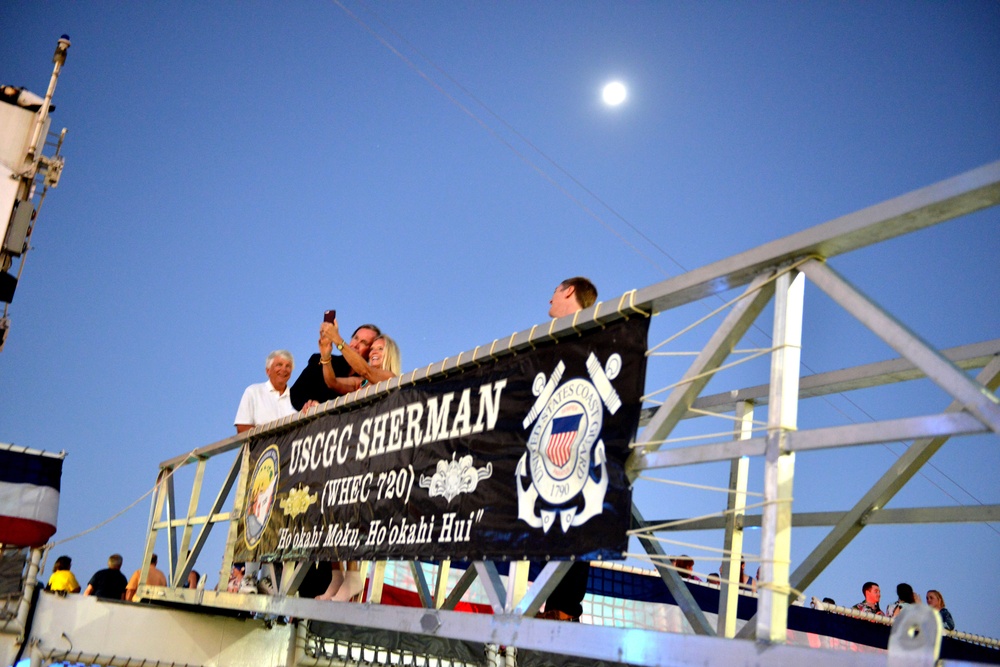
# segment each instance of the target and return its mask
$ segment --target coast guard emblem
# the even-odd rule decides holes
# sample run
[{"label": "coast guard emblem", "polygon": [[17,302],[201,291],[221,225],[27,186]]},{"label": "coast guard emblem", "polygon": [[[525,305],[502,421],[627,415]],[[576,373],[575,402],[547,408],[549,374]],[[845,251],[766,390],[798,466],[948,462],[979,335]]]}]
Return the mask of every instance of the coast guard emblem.
[{"label": "coast guard emblem", "polygon": [[564,533],[601,513],[608,485],[605,446],[600,437],[605,408],[613,416],[623,403],[611,383],[621,371],[622,361],[619,354],[613,353],[603,367],[595,354],[591,353],[586,361],[589,378],[574,378],[561,383],[566,367],[561,360],[547,379],[542,372],[536,376],[532,389],[537,399],[522,424],[525,429],[534,424],[527,442],[527,451],[517,463],[518,517],[532,527],[541,527],[546,534],[557,519]]}]

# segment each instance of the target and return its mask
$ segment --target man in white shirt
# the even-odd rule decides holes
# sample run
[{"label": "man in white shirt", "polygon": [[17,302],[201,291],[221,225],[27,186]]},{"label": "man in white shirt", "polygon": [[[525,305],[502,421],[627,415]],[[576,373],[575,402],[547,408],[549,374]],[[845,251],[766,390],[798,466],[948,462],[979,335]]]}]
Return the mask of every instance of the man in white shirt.
[{"label": "man in white shirt", "polygon": [[260,425],[291,415],[296,413],[291,404],[288,383],[294,367],[293,356],[286,350],[277,350],[267,355],[265,369],[269,381],[248,386],[244,392],[234,422],[238,434]]},{"label": "man in white shirt", "polygon": [[[286,350],[276,350],[267,356],[264,368],[269,381],[248,386],[244,392],[234,422],[238,434],[255,427],[296,413],[291,403],[288,383],[294,367],[294,361],[291,353]],[[270,592],[270,579],[266,576],[262,576],[259,587],[257,580],[258,563],[248,561],[240,589],[240,593],[256,593],[261,588],[266,589],[261,592]]]}]

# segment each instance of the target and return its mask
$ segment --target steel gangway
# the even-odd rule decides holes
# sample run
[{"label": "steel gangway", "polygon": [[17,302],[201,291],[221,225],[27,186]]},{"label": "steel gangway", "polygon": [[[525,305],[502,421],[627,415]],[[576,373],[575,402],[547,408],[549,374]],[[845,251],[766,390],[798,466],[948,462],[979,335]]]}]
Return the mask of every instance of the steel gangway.
[{"label": "steel gangway", "polygon": [[[1000,505],[885,508],[888,503],[952,437],[987,437],[995,447],[1000,429],[1000,337],[940,350],[905,325],[906,313],[891,314],[834,268],[841,258],[877,247],[891,253],[893,240],[994,207],[1000,200],[1000,162],[996,162],[592,306],[576,315],[549,321],[287,419],[191,451],[159,464],[143,563],[159,550],[174,586],[139,588],[140,604],[32,595],[40,552],[32,553],[23,594],[5,606],[4,637],[36,665],[62,661],[111,665],[512,665],[516,664],[645,665],[716,664],[767,665],[836,664],[935,665],[948,641],[961,641],[999,654],[995,640],[945,633],[934,610],[919,606],[894,619],[885,649],[838,640],[818,642],[789,626],[790,610],[799,596],[864,529],[887,525],[998,521]],[[528,562],[370,562],[363,602],[335,603],[296,596],[309,562],[291,560],[265,569],[277,588],[272,595],[247,595],[218,590],[180,587],[193,569],[216,568],[225,583],[234,561],[239,518],[245,510],[251,443],[395,391],[572,337],[629,317],[656,318],[650,337],[664,339],[647,350],[650,367],[640,424],[626,468],[633,490],[630,538],[644,550],[630,564],[596,563],[593,570],[652,578],[669,592],[670,604],[629,601],[628,595],[589,596],[583,623],[535,618],[571,562],[552,560],[529,578]],[[794,486],[798,456],[901,441],[910,445],[873,485],[858,485],[852,507],[795,512],[803,497],[823,490]],[[807,283],[887,348],[883,360],[811,373],[801,363]],[[814,425],[799,418],[812,403],[831,396],[893,391],[916,383],[935,386],[948,397],[936,412],[857,423]],[[699,592],[672,563],[665,547],[671,534],[699,532],[724,562],[713,608],[706,610]],[[689,490],[657,484],[657,473],[708,466],[721,492],[698,515],[665,516]],[[736,577],[744,547],[744,530],[759,530],[761,566],[753,616],[740,619],[741,592]],[[792,539],[797,529],[828,531],[806,558],[793,558]],[[222,562],[209,563],[206,545],[213,529],[227,531]],[[671,353],[677,337],[697,326],[701,332],[686,356]],[[176,471],[194,469],[186,502],[178,488]],[[410,605],[385,603],[387,591],[409,589]],[[737,347],[762,332],[769,341],[748,350]],[[208,486],[215,468],[222,484]],[[469,613],[468,603],[490,613]],[[760,477],[750,482],[751,461]]]}]

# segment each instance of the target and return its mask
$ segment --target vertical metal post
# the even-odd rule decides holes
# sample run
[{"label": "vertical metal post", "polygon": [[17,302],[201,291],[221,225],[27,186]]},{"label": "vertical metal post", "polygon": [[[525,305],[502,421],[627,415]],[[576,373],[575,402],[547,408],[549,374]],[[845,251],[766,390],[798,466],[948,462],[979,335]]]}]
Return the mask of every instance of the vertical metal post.
[{"label": "vertical metal post", "polygon": [[[748,479],[749,457],[743,456],[731,462],[729,485],[731,491],[728,495],[724,548],[730,556],[722,562],[720,600],[717,630],[718,636],[731,638],[735,636],[737,606],[740,589],[740,566],[743,548],[743,520],[746,503],[746,492]],[[752,436],[752,423],[754,412],[753,402],[739,401],[736,406],[735,416],[737,420],[734,430],[734,440],[746,440]]]},{"label": "vertical metal post", "polygon": [[65,62],[68,49],[71,41],[64,35],[58,40],[53,59],[54,67],[43,103],[37,114],[30,142],[28,146],[28,158],[32,163],[29,171],[26,177],[29,182],[34,178],[38,168],[38,146],[49,110],[61,69]]},{"label": "vertical metal post", "polygon": [[786,434],[797,429],[797,416],[804,289],[805,276],[793,270],[780,274],[776,280],[773,345],[769,395],[767,444],[765,452],[764,505],[762,517],[762,556],[761,579],[758,588],[757,639],[773,643],[785,643],[787,636],[787,619],[792,507],[791,507],[795,457],[786,448]]},{"label": "vertical metal post", "polygon": [[27,571],[22,595],[18,605],[16,616],[16,621],[19,632],[23,635],[23,641],[29,640],[25,634],[27,618],[35,588],[39,585],[40,564],[45,547],[36,547],[31,549],[29,558]]},{"label": "vertical metal post", "polygon": [[369,578],[366,598],[369,603],[380,603],[382,596],[384,585],[385,572],[387,565],[387,561],[382,560],[375,561],[371,577]]},{"label": "vertical metal post", "polygon": [[[298,667],[305,657],[305,648],[307,640],[307,620],[299,620],[296,623],[294,632],[290,633],[290,644],[288,654],[289,658],[288,663],[290,667]],[[309,565],[307,561],[303,565]]]},{"label": "vertical metal post", "polygon": [[440,609],[447,598],[448,592],[448,585],[450,573],[450,559],[440,561],[438,567],[435,584],[434,598],[435,608]]},{"label": "vertical metal post", "polygon": [[229,528],[220,573],[220,590],[224,591],[225,582],[228,582],[232,568],[238,526],[242,517],[248,482],[249,470],[249,443],[245,442],[241,448],[238,457],[239,471],[233,508],[230,514]]},{"label": "vertical metal post", "polygon": [[511,561],[508,574],[506,605],[505,612],[510,613],[517,605],[523,597],[527,589],[530,561]]},{"label": "vertical metal post", "polygon": [[164,568],[168,586],[172,585],[173,574],[177,563],[177,530],[174,523],[177,516],[175,491],[173,474],[171,474],[164,479],[167,508],[167,525],[166,529],[167,541],[167,554],[168,566]]}]

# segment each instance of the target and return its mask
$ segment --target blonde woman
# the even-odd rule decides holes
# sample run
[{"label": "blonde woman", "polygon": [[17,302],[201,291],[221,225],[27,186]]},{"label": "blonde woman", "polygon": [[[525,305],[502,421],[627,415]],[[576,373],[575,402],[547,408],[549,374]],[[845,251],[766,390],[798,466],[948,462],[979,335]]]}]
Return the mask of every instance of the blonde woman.
[{"label": "blonde woman", "polygon": [[952,616],[945,606],[944,598],[939,591],[931,589],[926,595],[926,601],[928,605],[938,611],[941,617],[943,627],[947,630],[955,630],[955,623]]},{"label": "blonde woman", "polygon": [[[351,347],[345,344],[335,320],[333,323],[324,323],[321,328],[321,337],[330,340],[341,353],[352,369],[362,380],[361,387],[383,381],[398,376],[401,368],[401,357],[398,346],[392,338],[384,334],[378,335],[372,343],[368,351],[368,360]],[[357,560],[344,563],[334,563],[331,582],[326,592],[316,598],[322,600],[349,601],[362,591],[363,585],[359,570],[360,564]]]},{"label": "blonde woman", "polygon": [[321,327],[321,336],[329,339],[350,365],[355,374],[362,379],[361,387],[369,383],[374,384],[397,376],[401,369],[401,358],[398,346],[392,338],[383,334],[378,335],[372,343],[368,353],[367,361],[363,356],[350,346],[346,344],[339,332],[338,324],[336,320],[332,323],[324,323]]}]

